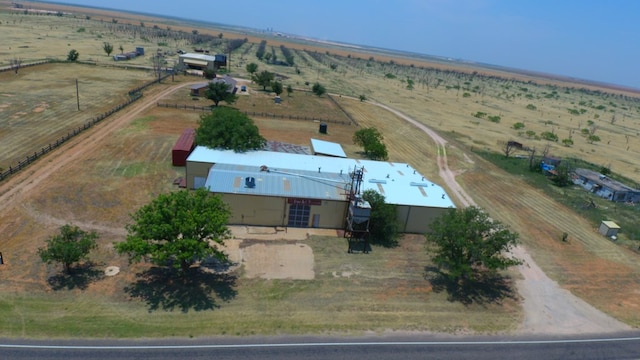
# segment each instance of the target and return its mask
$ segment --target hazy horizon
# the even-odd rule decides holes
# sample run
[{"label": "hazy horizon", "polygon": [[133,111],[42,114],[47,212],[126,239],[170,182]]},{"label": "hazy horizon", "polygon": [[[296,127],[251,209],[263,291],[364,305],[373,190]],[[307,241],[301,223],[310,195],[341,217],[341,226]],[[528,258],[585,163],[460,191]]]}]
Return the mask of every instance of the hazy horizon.
[{"label": "hazy horizon", "polygon": [[630,42],[638,31],[634,19],[640,11],[640,2],[617,0],[607,2],[569,0],[558,2],[550,0],[528,1],[484,0],[401,0],[391,5],[380,0],[346,1],[326,0],[322,2],[283,0],[277,4],[254,0],[246,0],[241,3],[193,1],[187,7],[173,1],[77,0],[49,1],[51,2],[137,12],[184,19],[271,31],[323,40],[402,51],[562,76],[640,89],[640,77],[633,74],[640,59],[640,50]]}]

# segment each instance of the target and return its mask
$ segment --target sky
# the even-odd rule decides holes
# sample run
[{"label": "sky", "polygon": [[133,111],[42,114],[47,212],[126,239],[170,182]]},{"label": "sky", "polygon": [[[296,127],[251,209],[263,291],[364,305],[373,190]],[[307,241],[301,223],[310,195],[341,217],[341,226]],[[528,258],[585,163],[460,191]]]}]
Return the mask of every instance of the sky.
[{"label": "sky", "polygon": [[638,43],[640,32],[640,1],[634,0],[376,0],[231,0],[222,1],[202,0],[179,1],[173,0],[61,0],[60,2],[148,13],[266,30],[358,45],[365,45],[483,63],[632,87],[640,90],[640,47]]}]

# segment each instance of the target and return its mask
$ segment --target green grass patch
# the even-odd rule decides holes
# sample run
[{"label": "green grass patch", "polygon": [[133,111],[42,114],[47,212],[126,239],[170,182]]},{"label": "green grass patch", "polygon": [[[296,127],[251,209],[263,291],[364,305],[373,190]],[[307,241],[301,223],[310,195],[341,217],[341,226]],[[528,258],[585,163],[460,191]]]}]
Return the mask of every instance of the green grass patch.
[{"label": "green grass patch", "polygon": [[148,129],[148,126],[150,122],[151,122],[156,118],[153,116],[147,116],[139,118],[138,118],[132,121],[128,128],[135,131],[142,131]]},{"label": "green grass patch", "polygon": [[[640,216],[640,207],[636,205],[631,205],[616,203],[598,197],[586,191],[579,186],[575,185],[560,188],[552,184],[550,180],[537,168],[530,170],[528,159],[510,157],[506,158],[503,154],[476,149],[475,153],[507,172],[514,175],[518,175],[531,185],[543,191],[593,224],[594,228],[599,226],[600,222],[604,220],[612,220],[621,226],[621,243],[628,246],[634,250],[638,248],[640,237],[640,230],[637,226],[637,220]],[[564,159],[571,169],[580,168],[585,168],[596,171],[600,171],[601,167],[579,159]],[[630,180],[615,174],[609,174],[609,178],[628,184],[635,184]],[[534,162],[539,164],[539,156]]]}]

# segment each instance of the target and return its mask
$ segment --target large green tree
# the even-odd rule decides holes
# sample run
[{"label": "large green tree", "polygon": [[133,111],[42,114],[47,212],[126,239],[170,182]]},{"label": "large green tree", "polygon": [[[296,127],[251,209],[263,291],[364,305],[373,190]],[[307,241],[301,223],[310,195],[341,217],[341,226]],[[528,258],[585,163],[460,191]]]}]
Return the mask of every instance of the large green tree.
[{"label": "large green tree", "polygon": [[205,97],[210,100],[214,102],[214,106],[217,107],[220,101],[224,101],[228,104],[233,104],[237,100],[237,96],[231,92],[231,85],[221,81],[215,82],[210,82],[207,89],[205,91]]},{"label": "large green tree", "polygon": [[363,128],[355,132],[353,136],[353,142],[357,145],[362,146],[366,156],[374,160],[384,160],[388,159],[388,152],[386,146],[383,142],[383,137],[377,128],[371,127],[367,128]]},{"label": "large green tree", "polygon": [[229,238],[230,233],[226,225],[231,211],[218,195],[214,195],[204,188],[193,191],[183,190],[161,194],[150,203],[142,207],[132,215],[133,223],[127,226],[128,234],[125,241],[114,244],[116,251],[121,254],[127,254],[132,262],[138,262],[147,258],[153,263],[160,266],[170,266],[184,273],[196,262],[212,256],[222,261],[227,261],[227,256],[221,249],[225,239]]},{"label": "large green tree", "polygon": [[38,253],[42,260],[47,263],[56,262],[62,263],[65,273],[69,273],[72,264],[86,258],[91,250],[96,248],[96,240],[99,236],[94,232],[86,232],[80,229],[76,226],[66,224],[60,228],[60,233],[49,238],[46,242],[46,247],[38,249]]},{"label": "large green tree", "polygon": [[263,90],[266,91],[266,87],[271,85],[271,83],[274,79],[274,75],[270,72],[265,70],[261,72],[256,74],[252,76],[252,78],[255,83],[261,86],[263,86]]},{"label": "large green tree", "polygon": [[362,198],[370,204],[371,208],[371,212],[369,224],[370,240],[370,244],[377,244],[386,247],[394,247],[398,245],[399,233],[399,225],[397,219],[396,209],[394,205],[386,203],[385,197],[374,190],[367,190],[363,192]]},{"label": "large green tree", "polygon": [[461,209],[450,209],[430,225],[430,230],[426,235],[428,241],[436,246],[432,258],[434,262],[443,273],[452,281],[456,283],[474,281],[478,275],[488,272],[493,273],[511,266],[520,265],[522,261],[509,255],[509,250],[518,244],[518,234],[510,231],[501,223],[490,218],[488,214],[478,207],[473,206]]},{"label": "large green tree", "polygon": [[219,148],[233,150],[237,152],[241,152],[264,148],[266,141],[259,133],[259,129],[248,116],[236,109],[227,107],[218,107],[213,109],[211,113],[202,115],[199,121],[199,126],[196,130],[196,144],[212,148]]}]

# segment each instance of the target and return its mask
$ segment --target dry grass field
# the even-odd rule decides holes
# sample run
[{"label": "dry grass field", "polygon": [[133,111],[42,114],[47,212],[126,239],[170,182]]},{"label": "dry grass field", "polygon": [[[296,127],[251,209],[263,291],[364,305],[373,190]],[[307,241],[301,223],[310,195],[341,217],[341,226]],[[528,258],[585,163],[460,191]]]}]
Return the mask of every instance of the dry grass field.
[{"label": "dry grass field", "polygon": [[[99,115],[128,100],[128,91],[154,79],[148,71],[109,68],[76,64],[48,64],[40,66],[23,68],[16,74],[12,71],[0,72],[0,80],[3,85],[0,96],[0,167],[5,169],[14,166],[28,155],[38,151]],[[78,82],[78,96],[76,92],[76,78]],[[80,103],[80,109],[78,112],[78,98]]]},{"label": "dry grass field", "polygon": [[[144,265],[132,266],[114,253],[112,243],[123,239],[130,213],[162,192],[176,189],[172,183],[184,170],[170,165],[170,149],[184,127],[195,127],[201,112],[149,107],[105,139],[95,143],[96,151],[83,154],[27,191],[16,206],[0,211],[0,246],[7,263],[0,268],[0,335],[47,337],[112,337],[169,336],[384,332],[390,330],[503,333],[516,329],[522,316],[517,294],[509,294],[500,301],[466,305],[448,301],[446,292],[436,292],[424,278],[424,267],[430,265],[422,236],[406,236],[398,249],[377,249],[368,255],[347,255],[343,238],[311,237],[300,242],[313,248],[315,280],[222,279],[206,277],[193,284],[170,283],[158,273],[152,287],[143,287],[136,274],[145,269]],[[501,151],[500,142],[514,139],[542,151],[547,145],[552,156],[581,158],[640,183],[640,101],[636,95],[616,89],[595,90],[589,85],[511,75],[503,79],[488,70],[453,66],[427,63],[420,59],[389,59],[383,56],[352,56],[345,50],[314,53],[306,45],[294,44],[298,69],[259,62],[247,43],[240,50],[244,63],[257,62],[261,70],[269,70],[285,76],[284,84],[300,90],[317,81],[325,85],[342,108],[362,126],[375,126],[383,133],[392,161],[408,162],[436,183],[441,183],[435,159],[439,150],[429,138],[398,117],[357,98],[360,94],[401,111],[447,136],[449,164],[458,174],[458,179],[479,205],[520,233],[523,242],[549,276],[596,307],[633,326],[640,327],[639,255],[598,235],[593,226],[558,201],[474,155],[473,150]],[[127,89],[145,79],[146,72],[68,64],[23,69],[18,77],[9,72],[0,74],[17,89],[0,98],[0,119],[14,123],[3,131],[19,132],[17,113],[32,122],[28,130],[61,117],[82,120],[86,117],[76,115],[72,83],[55,92],[32,83],[79,77],[87,92],[82,112],[99,111],[121,101]],[[131,47],[142,41],[109,25],[114,13],[93,12],[89,21],[85,16],[63,17],[0,13],[1,29],[11,35],[11,52],[3,47],[0,60],[64,57],[70,48],[77,48],[82,57],[108,60],[101,48],[103,40]],[[59,275],[59,268],[42,264],[35,253],[44,240],[68,222],[100,233],[100,247],[91,257],[94,267],[83,270],[73,281]],[[310,136],[341,143],[349,156],[360,156],[351,139],[356,126],[331,124],[327,135],[318,134],[318,122],[254,117],[265,138],[307,145]],[[297,90],[278,107],[270,96],[251,86],[250,95],[238,98],[237,108],[288,115],[305,114],[329,119],[346,117],[332,101]],[[187,86],[163,98],[162,102],[208,105],[206,100],[192,101]],[[145,90],[145,99],[178,84],[199,80],[186,76]],[[176,27],[180,25],[122,14],[118,22]],[[572,137],[571,147],[539,138],[547,130],[561,139]],[[121,274],[107,278],[100,274],[106,265],[119,265]],[[583,128],[596,133],[602,140],[591,145],[582,134]],[[249,77],[243,66],[232,66],[232,76]],[[184,43],[170,42],[161,48],[186,47]],[[564,230],[571,234],[569,243],[559,241]],[[414,80],[414,89],[407,89],[407,79]],[[140,57],[136,64],[147,65],[149,60]],[[99,126],[88,131],[90,135],[102,131]],[[65,103],[56,99],[57,93],[64,94]],[[152,50],[160,40],[150,38]],[[522,123],[525,127],[516,131],[513,124]],[[36,172],[30,167],[21,177]],[[242,36],[225,32],[225,38]],[[34,166],[52,161],[46,157]],[[201,29],[218,34],[218,29]],[[24,94],[37,89],[37,95]]]}]

